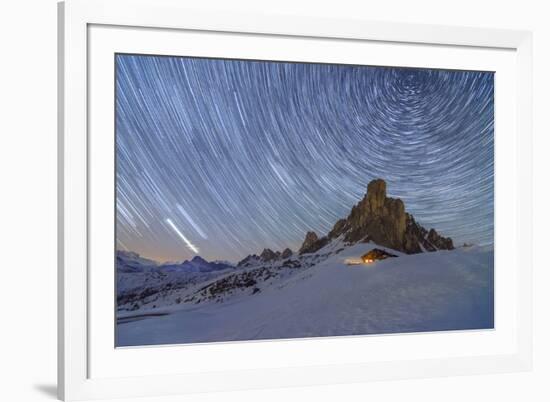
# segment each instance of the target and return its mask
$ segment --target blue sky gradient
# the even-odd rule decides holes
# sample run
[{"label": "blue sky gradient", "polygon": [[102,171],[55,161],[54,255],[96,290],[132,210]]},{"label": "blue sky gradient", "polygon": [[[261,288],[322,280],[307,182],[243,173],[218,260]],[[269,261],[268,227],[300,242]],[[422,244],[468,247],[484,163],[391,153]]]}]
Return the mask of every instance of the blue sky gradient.
[{"label": "blue sky gradient", "polygon": [[347,216],[352,206],[364,196],[369,180],[382,177],[388,184],[388,196],[401,198],[419,223],[454,239],[455,243],[469,242],[484,244],[493,243],[494,73],[417,69],[130,55],[116,55],[117,248],[130,250],[160,261],[184,260],[199,254],[205,258],[235,261],[268,247],[278,251],[286,247],[296,250],[309,230],[325,235],[337,220]]}]

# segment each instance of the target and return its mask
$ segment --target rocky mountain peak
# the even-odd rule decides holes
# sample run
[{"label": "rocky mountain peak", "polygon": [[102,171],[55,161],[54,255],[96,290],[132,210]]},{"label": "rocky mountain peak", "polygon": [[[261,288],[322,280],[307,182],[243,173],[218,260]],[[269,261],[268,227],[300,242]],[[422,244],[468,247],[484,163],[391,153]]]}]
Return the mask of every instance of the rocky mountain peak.
[{"label": "rocky mountain peak", "polygon": [[281,258],[286,259],[292,256],[293,253],[291,249],[287,248],[286,249],[285,248],[281,254]]},{"label": "rocky mountain peak", "polygon": [[327,236],[319,238],[315,232],[309,231],[307,233],[303,243],[299,250],[299,254],[310,253],[315,252],[326,245],[330,240]]},{"label": "rocky mountain peak", "polygon": [[247,267],[256,265],[264,263],[272,262],[291,257],[293,253],[291,249],[287,248],[282,251],[274,251],[266,247],[260,254],[259,256],[255,254],[249,255],[242,260],[237,263],[237,267]]},{"label": "rocky mountain peak", "polygon": [[379,210],[384,206],[386,199],[386,182],[381,179],[375,179],[370,182],[367,187],[366,201],[365,205],[369,208],[371,212],[375,212]]},{"label": "rocky mountain peak", "polygon": [[256,254],[253,254],[249,255],[237,263],[237,266],[240,267],[247,267],[253,265],[254,265],[260,261],[260,256],[259,258]]},{"label": "rocky mountain peak", "polygon": [[[337,221],[327,236],[319,237],[314,231],[308,231],[298,253],[303,254],[316,252],[325,246],[333,239],[343,235],[343,240],[349,244],[360,242],[373,242],[379,245],[410,254],[426,251],[449,250],[454,248],[452,239],[441,236],[433,229],[427,230],[417,223],[412,215],[406,212],[402,199],[387,197],[387,183],[381,179],[375,179],[368,184],[365,196],[351,210],[350,214],[346,217]],[[266,262],[270,262],[291,257],[293,253],[288,248],[280,252],[265,248],[260,255],[250,255],[239,262],[237,266],[251,266]]]},{"label": "rocky mountain peak", "polygon": [[301,248],[300,247],[300,252],[301,254],[302,250],[309,247],[317,241],[318,241],[318,237],[316,233],[312,231],[308,231],[306,234],[304,241]]},{"label": "rocky mountain peak", "polygon": [[408,253],[415,253],[440,249],[453,249],[452,239],[442,237],[433,229],[428,231],[418,224],[410,214],[406,213],[404,204],[401,199],[386,197],[386,182],[381,179],[375,179],[368,184],[366,196],[353,207],[348,217],[337,221],[333,228],[328,235],[329,239],[344,235],[344,240],[350,243],[355,243],[359,241],[371,241],[377,244]]},{"label": "rocky mountain peak", "polygon": [[265,248],[260,255],[260,258],[264,261],[266,262],[278,259],[280,256],[280,252],[275,252],[272,250],[268,248]]}]

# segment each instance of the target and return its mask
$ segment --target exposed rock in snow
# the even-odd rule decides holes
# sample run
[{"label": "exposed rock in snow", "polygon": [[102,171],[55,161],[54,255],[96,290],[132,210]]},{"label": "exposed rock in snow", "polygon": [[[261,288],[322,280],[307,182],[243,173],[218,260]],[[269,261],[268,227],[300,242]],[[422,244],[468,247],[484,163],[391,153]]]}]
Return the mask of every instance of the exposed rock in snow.
[{"label": "exposed rock in snow", "polygon": [[293,253],[291,249],[287,248],[281,253],[281,258],[284,259],[286,259],[292,256]]},{"label": "exposed rock in snow", "polygon": [[180,272],[211,272],[229,269],[234,268],[234,266],[224,262],[209,262],[205,260],[200,256],[196,256],[190,261],[186,260],[182,262],[176,263],[170,263],[159,265],[158,268],[160,271],[167,272],[179,271]]},{"label": "exposed rock in snow", "polygon": [[318,238],[315,232],[311,231],[306,233],[306,236],[302,245],[299,250],[299,254],[312,253],[316,252],[327,244],[331,240],[327,237]]},{"label": "exposed rock in snow", "polygon": [[344,235],[345,242],[356,243],[360,241],[370,241],[383,246],[408,253],[419,253],[423,251],[422,247],[427,251],[434,251],[440,249],[450,250],[454,248],[452,239],[440,236],[434,229],[428,231],[416,222],[413,216],[405,212],[403,200],[386,197],[386,182],[380,178],[369,183],[365,197],[353,207],[348,217],[337,221],[333,228],[328,235],[329,239]]},{"label": "exposed rock in snow", "polygon": [[262,261],[267,262],[278,259],[280,258],[281,254],[280,252],[275,252],[268,248],[265,248],[260,255],[260,257]]},{"label": "exposed rock in snow", "polygon": [[[338,245],[330,244],[315,254],[306,254],[289,261],[301,264],[295,268],[274,265],[229,272],[183,291],[177,290],[165,295],[135,311],[118,311],[117,345],[121,346],[289,338],[449,330],[486,329],[494,327],[493,302],[493,250],[475,247],[410,255],[388,250],[399,257],[364,265],[346,266],[345,259],[359,258],[376,247],[371,243],[358,243],[343,249]],[[175,301],[174,294],[178,294],[180,305]],[[187,302],[184,297],[195,297]]]},{"label": "exposed rock in snow", "polygon": [[255,254],[251,255],[249,255],[242,260],[238,262],[237,267],[246,267],[254,265],[256,265],[261,262],[261,261],[260,257]]},{"label": "exposed rock in snow", "polygon": [[493,250],[473,246],[454,249],[452,239],[441,236],[434,229],[426,230],[406,211],[403,201],[386,196],[386,183],[379,178],[369,183],[366,195],[352,209],[347,218],[338,220],[327,236],[319,237],[313,232],[308,232],[297,254],[288,248],[277,252],[266,247],[261,253],[248,255],[236,265],[217,261],[209,262],[198,256],[189,261],[166,264],[159,264],[131,252],[117,252],[117,345],[136,345],[283,338],[482,328],[493,328]]},{"label": "exposed rock in snow", "polygon": [[158,266],[157,262],[141,257],[138,253],[133,252],[118,250],[116,254],[116,263],[118,272],[124,272],[128,273],[133,272],[144,272],[149,271],[154,268]]}]

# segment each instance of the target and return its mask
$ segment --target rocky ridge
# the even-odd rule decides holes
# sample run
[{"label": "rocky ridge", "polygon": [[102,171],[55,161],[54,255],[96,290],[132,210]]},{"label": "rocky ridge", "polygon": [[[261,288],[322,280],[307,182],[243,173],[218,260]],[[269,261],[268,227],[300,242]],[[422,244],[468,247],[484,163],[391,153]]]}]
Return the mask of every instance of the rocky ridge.
[{"label": "rocky ridge", "polygon": [[347,243],[352,244],[359,242],[370,242],[409,254],[421,253],[425,251],[448,250],[454,249],[453,239],[439,235],[435,229],[428,230],[417,223],[412,215],[406,212],[402,199],[387,197],[386,191],[386,182],[381,179],[375,179],[368,184],[367,192],[363,199],[353,207],[347,218],[337,221],[331,231],[325,236],[320,238],[313,232],[308,232],[299,251],[300,254],[312,253],[322,248],[333,239],[342,236]]},{"label": "rocky ridge", "polygon": [[294,254],[293,251],[287,248],[282,251],[274,251],[266,247],[260,254],[261,255],[253,254],[249,255],[242,260],[237,263],[237,267],[248,267],[264,263],[273,263],[281,260],[285,260],[289,258]]},{"label": "rocky ridge", "polygon": [[170,306],[183,303],[198,304],[208,302],[222,303],[229,298],[258,294],[268,287],[275,286],[279,288],[298,272],[302,273],[358,243],[372,243],[378,246],[360,258],[376,260],[397,256],[391,250],[411,254],[441,250],[450,250],[454,248],[452,239],[439,235],[435,229],[426,229],[417,222],[411,214],[406,212],[403,200],[387,197],[385,180],[375,179],[368,184],[367,193],[351,210],[348,216],[337,221],[327,235],[320,237],[313,231],[307,232],[302,245],[296,253],[288,248],[277,252],[266,247],[261,253],[249,255],[239,262],[236,267],[222,262],[208,262],[197,256],[191,260],[181,263],[156,265],[134,253],[119,253],[117,261],[117,268],[120,274],[117,281],[117,301],[120,310],[154,309],[158,305]]}]

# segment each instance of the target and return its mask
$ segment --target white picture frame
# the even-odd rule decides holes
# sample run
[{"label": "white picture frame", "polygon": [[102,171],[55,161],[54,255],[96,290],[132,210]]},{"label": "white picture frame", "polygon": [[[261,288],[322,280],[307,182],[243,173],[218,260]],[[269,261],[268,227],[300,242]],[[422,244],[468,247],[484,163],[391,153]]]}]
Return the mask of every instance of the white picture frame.
[{"label": "white picture frame", "polygon": [[[323,20],[305,17],[270,15],[246,15],[190,9],[188,4],[175,0],[69,0],[59,4],[59,231],[58,391],[60,399],[71,400],[103,398],[157,396],[182,393],[354,382],[376,380],[506,372],[530,369],[532,357],[531,324],[532,215],[531,206],[531,136],[532,38],[529,32],[487,29],[344,20]],[[502,95],[510,95],[505,108],[496,109],[496,158],[502,162],[496,164],[496,273],[498,282],[500,262],[502,291],[496,295],[510,304],[499,306],[512,311],[510,320],[490,333],[460,333],[355,337],[342,340],[330,339],[233,343],[209,351],[207,347],[159,347],[116,352],[100,339],[110,339],[109,318],[102,324],[103,307],[94,293],[113,290],[106,283],[104,289],[91,268],[100,255],[90,247],[90,239],[106,237],[109,225],[91,222],[90,211],[103,211],[95,206],[96,190],[90,191],[94,178],[109,171],[108,166],[102,170],[94,160],[102,160],[102,149],[109,148],[109,137],[97,133],[98,128],[112,126],[112,120],[95,107],[113,91],[112,87],[102,86],[102,55],[125,50],[174,54],[185,35],[252,38],[266,49],[284,39],[298,51],[305,41],[333,47],[332,62],[347,57],[346,47],[367,46],[380,48],[380,63],[388,61],[397,66],[406,57],[412,65],[451,68],[471,66],[502,71]],[[395,349],[395,355],[367,357],[359,353],[352,359],[339,359],[341,348],[368,348],[369,344],[377,350]],[[177,355],[204,359],[208,363],[200,370],[179,372]],[[164,362],[165,371],[142,371],[135,361]],[[426,345],[443,350],[450,344],[457,346],[453,354],[430,352]],[[509,229],[499,224],[499,215],[512,216]],[[498,184],[498,175],[511,177],[508,189]],[[400,48],[400,60],[389,57],[391,46]],[[498,258],[498,248],[514,256],[506,261]],[[226,357],[223,363],[212,361],[212,352]],[[246,356],[266,355],[263,365]],[[238,49],[245,50],[238,40],[226,39]],[[243,357],[238,365],[231,358],[236,351]],[[514,232],[509,236],[498,236],[503,228]],[[299,53],[289,54],[288,58],[300,60]],[[404,354],[412,345],[415,349],[414,354]],[[319,359],[319,347],[327,352]],[[316,58],[311,52],[303,58]]]}]

